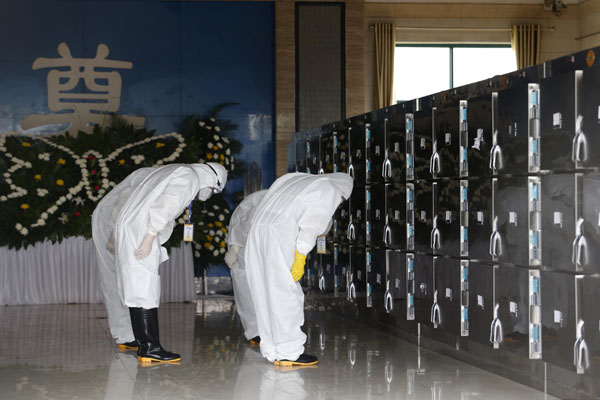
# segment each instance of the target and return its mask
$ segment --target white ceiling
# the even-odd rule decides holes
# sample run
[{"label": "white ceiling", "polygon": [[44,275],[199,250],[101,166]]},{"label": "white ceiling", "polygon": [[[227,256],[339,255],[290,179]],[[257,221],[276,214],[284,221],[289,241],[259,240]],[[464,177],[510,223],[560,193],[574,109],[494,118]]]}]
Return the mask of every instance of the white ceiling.
[{"label": "white ceiling", "polygon": [[[468,3],[505,4],[544,4],[544,0],[364,0],[365,2],[374,3],[456,3],[461,4]],[[563,0],[563,3],[568,4],[576,4],[583,0]]]}]

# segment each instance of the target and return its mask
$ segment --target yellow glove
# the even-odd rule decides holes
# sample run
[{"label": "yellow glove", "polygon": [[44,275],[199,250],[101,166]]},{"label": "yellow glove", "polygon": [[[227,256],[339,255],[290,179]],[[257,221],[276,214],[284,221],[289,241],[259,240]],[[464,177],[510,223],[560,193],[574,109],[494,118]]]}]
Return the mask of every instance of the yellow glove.
[{"label": "yellow glove", "polygon": [[293,278],[295,282],[298,282],[302,277],[304,273],[304,268],[306,260],[306,255],[299,254],[296,250],[295,255],[295,259],[291,269],[291,273]]}]

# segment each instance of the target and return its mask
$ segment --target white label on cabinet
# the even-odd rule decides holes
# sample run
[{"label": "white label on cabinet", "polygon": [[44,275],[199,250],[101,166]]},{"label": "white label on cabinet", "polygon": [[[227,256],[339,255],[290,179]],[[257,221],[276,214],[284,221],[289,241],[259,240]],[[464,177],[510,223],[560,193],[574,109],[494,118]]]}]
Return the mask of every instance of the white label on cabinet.
[{"label": "white label on cabinet", "polygon": [[562,128],[562,116],[560,112],[558,112],[553,114],[553,127],[556,128]]},{"label": "white label on cabinet", "polygon": [[483,310],[484,306],[484,300],[483,296],[479,295],[477,295],[477,302],[478,306],[482,308]]},{"label": "white label on cabinet", "polygon": [[425,149],[426,147],[426,140],[425,138],[421,138],[420,141],[420,145],[421,149]]},{"label": "white label on cabinet", "polygon": [[450,288],[446,288],[446,298],[452,300],[452,289]]},{"label": "white label on cabinet", "polygon": [[554,323],[558,324],[562,324],[562,312],[558,310],[554,310]]},{"label": "white label on cabinet", "polygon": [[509,212],[509,223],[514,224],[516,227],[517,225],[517,213],[515,212]]},{"label": "white label on cabinet", "polygon": [[513,302],[510,302],[509,305],[510,313],[513,314],[517,314],[517,303]]},{"label": "white label on cabinet", "polygon": [[426,214],[426,210],[425,212],[424,210],[420,212],[420,217],[422,222],[426,221],[427,216]]},{"label": "white label on cabinet", "polygon": [[563,220],[562,213],[563,212],[555,211],[554,214],[554,224],[559,226],[562,227]]},{"label": "white label on cabinet", "polygon": [[484,213],[480,211],[478,211],[477,214],[477,222],[481,224],[485,223],[484,222]]},{"label": "white label on cabinet", "polygon": [[451,143],[451,133],[445,133],[445,141],[446,145],[450,145]]}]

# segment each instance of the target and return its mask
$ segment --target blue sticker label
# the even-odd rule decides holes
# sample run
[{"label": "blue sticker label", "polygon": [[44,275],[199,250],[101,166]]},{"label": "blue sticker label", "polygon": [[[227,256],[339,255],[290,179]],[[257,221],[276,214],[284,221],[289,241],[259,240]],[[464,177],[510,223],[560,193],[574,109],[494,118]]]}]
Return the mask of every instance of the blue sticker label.
[{"label": "blue sticker label", "polygon": [[538,246],[538,234],[537,232],[533,232],[531,236],[531,243],[533,247],[537,248]]},{"label": "blue sticker label", "polygon": [[463,268],[462,274],[463,280],[463,281],[467,281],[468,279],[468,270],[467,268]]},{"label": "blue sticker label", "polygon": [[414,306],[414,299],[413,295],[409,295],[409,306],[412,307]]},{"label": "blue sticker label", "polygon": [[538,278],[533,278],[532,281],[532,292],[535,294],[539,293],[539,283]]},{"label": "blue sticker label", "polygon": [[371,136],[371,132],[369,128],[366,129],[366,134],[367,140],[370,140]]},{"label": "blue sticker label", "polygon": [[464,108],[460,111],[462,111],[462,120],[465,121],[467,120],[467,110],[468,109]]},{"label": "blue sticker label", "polygon": [[409,272],[412,272],[414,268],[413,264],[413,260],[411,257],[408,261],[408,264]]},{"label": "blue sticker label", "polygon": [[538,95],[537,91],[532,91],[531,94],[531,105],[533,106],[537,106],[538,104]]},{"label": "blue sticker label", "polygon": [[408,227],[408,233],[411,238],[413,235],[413,227],[414,226],[410,225]]},{"label": "blue sticker label", "polygon": [[463,240],[466,241],[468,240],[468,230],[467,228],[463,228]]},{"label": "blue sticker label", "polygon": [[413,157],[412,155],[408,155],[408,163],[409,167],[412,167],[413,163]]},{"label": "blue sticker label", "polygon": [[466,187],[463,187],[461,192],[462,194],[462,200],[467,200],[468,196],[468,191]]},{"label": "blue sticker label", "polygon": [[532,339],[537,342],[538,340],[539,342],[539,327],[537,324],[532,327]]},{"label": "blue sticker label", "polygon": [[408,192],[408,199],[411,203],[413,200],[413,191],[409,189]]},{"label": "blue sticker label", "polygon": [[532,139],[532,154],[538,154],[538,139]]},{"label": "blue sticker label", "polygon": [[532,187],[532,196],[533,200],[538,200],[538,197],[539,193],[538,186],[537,184],[533,184]]},{"label": "blue sticker label", "polygon": [[462,151],[462,156],[463,160],[467,160],[467,150],[465,147]]},{"label": "blue sticker label", "polygon": [[468,309],[466,308],[464,309],[463,310],[463,321],[467,321],[468,319]]}]

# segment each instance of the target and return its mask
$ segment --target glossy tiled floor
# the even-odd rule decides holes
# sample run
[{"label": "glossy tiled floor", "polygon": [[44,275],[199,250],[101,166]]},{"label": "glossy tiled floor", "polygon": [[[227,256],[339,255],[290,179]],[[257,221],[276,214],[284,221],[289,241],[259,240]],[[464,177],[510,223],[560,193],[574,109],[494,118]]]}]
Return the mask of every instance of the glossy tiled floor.
[{"label": "glossy tiled floor", "polygon": [[529,399],[552,399],[542,393],[441,355],[415,346],[364,326],[340,319],[323,310],[307,313],[308,352],[319,356],[321,362],[317,367],[298,369],[279,369],[270,364],[243,340],[240,326],[231,298],[217,298],[190,304],[177,303],[165,304],[160,308],[161,338],[166,348],[183,354],[181,365],[139,366],[133,352],[119,353],[109,334],[103,305],[0,306],[0,399],[316,399]]}]

